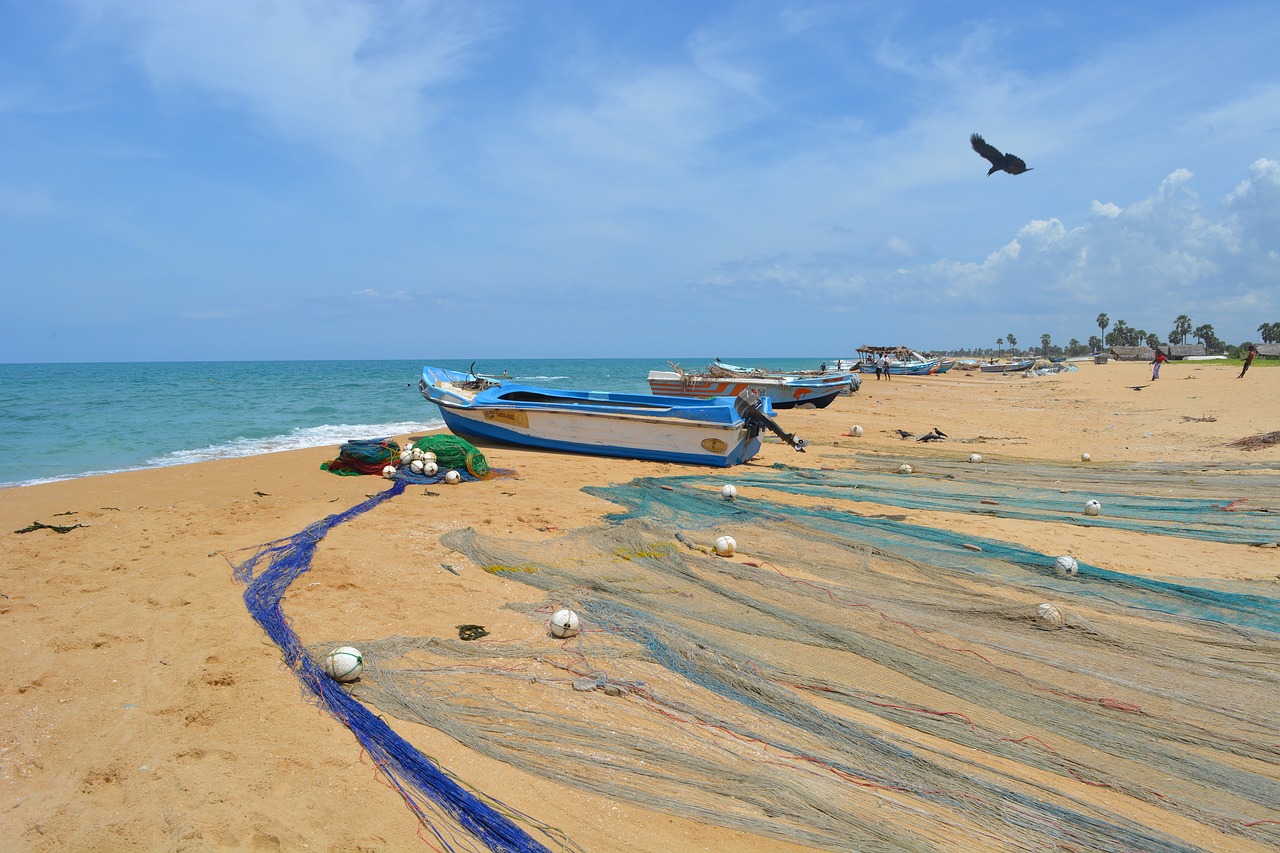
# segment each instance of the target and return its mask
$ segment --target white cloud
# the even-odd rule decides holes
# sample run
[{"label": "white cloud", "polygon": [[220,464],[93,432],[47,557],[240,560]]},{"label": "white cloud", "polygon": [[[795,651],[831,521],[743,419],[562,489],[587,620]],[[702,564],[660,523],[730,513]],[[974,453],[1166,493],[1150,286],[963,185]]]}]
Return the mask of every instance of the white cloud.
[{"label": "white cloud", "polygon": [[94,0],[86,3],[98,23],[130,39],[143,66],[158,89],[187,97],[194,92],[226,107],[253,115],[269,133],[306,142],[345,156],[368,156],[414,139],[431,120],[430,92],[466,73],[475,44],[491,37],[498,27],[481,4],[458,4],[411,0],[382,3],[330,0],[277,3],[246,3],[217,0]]}]

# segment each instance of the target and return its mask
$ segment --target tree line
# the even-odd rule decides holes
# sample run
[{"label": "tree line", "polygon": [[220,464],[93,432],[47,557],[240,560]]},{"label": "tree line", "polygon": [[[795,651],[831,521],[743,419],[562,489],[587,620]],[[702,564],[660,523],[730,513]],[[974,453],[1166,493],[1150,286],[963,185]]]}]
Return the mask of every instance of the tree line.
[{"label": "tree line", "polygon": [[[1185,314],[1177,316],[1166,339],[1162,340],[1158,334],[1130,326],[1124,319],[1117,320],[1113,325],[1107,313],[1100,313],[1095,321],[1100,331],[1098,335],[1092,335],[1084,343],[1073,337],[1065,347],[1053,344],[1050,333],[1040,335],[1040,349],[1028,349],[1026,354],[1038,354],[1044,357],[1057,356],[1076,356],[1099,352],[1110,346],[1145,346],[1152,349],[1196,341],[1204,345],[1207,354],[1223,354],[1239,358],[1254,341],[1246,341],[1236,345],[1228,344],[1218,338],[1212,324],[1193,325],[1192,320]],[[1016,334],[1010,333],[997,339],[995,352],[987,348],[956,351],[962,355],[976,355],[1007,354],[1011,356],[1018,354]],[[1280,343],[1280,322],[1261,323],[1257,330],[1263,343]]]}]

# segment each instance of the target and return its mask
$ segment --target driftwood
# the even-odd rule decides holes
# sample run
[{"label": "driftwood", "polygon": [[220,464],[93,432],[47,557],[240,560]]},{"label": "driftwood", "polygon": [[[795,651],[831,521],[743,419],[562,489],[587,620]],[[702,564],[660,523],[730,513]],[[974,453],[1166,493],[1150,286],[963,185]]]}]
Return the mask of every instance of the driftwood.
[{"label": "driftwood", "polygon": [[1203,416],[1198,418],[1184,415],[1181,419],[1185,422],[1216,422],[1216,417],[1210,416]]},{"label": "driftwood", "polygon": [[55,525],[46,524],[38,521],[33,521],[31,525],[25,528],[13,531],[18,534],[23,534],[35,531],[41,529],[51,530],[60,534],[64,534],[69,532],[74,529],[88,526],[79,523],[67,526]]},{"label": "driftwood", "polygon": [[1254,451],[1280,444],[1280,431],[1273,431],[1269,433],[1256,435],[1243,438],[1229,443],[1229,446],[1244,450]]}]

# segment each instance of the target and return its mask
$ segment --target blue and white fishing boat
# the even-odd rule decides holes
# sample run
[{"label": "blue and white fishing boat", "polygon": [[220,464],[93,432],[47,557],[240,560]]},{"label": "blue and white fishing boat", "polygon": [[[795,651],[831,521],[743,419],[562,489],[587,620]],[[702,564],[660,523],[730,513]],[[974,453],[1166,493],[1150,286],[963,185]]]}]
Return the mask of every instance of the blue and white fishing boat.
[{"label": "blue and white fishing boat", "polygon": [[744,463],[759,453],[761,431],[767,428],[802,453],[806,442],[785,432],[772,419],[773,410],[768,400],[750,393],[735,397],[718,397],[707,400],[612,392],[548,389],[425,365],[419,389],[425,398],[439,407],[446,425],[453,433],[480,442],[498,442],[536,448],[606,456],[728,467]]}]

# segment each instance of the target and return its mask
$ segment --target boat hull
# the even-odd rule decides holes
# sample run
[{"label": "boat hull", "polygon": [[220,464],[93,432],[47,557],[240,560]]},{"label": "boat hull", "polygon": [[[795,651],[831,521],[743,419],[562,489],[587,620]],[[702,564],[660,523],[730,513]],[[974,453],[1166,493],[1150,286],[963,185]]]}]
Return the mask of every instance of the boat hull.
[{"label": "boat hull", "polygon": [[1035,363],[1034,358],[1012,363],[986,364],[979,364],[979,369],[981,372],[994,373],[1001,373],[1020,372],[1030,369]]},{"label": "boat hull", "polygon": [[734,397],[746,390],[751,390],[769,400],[774,409],[792,408],[803,403],[811,404],[818,408],[826,408],[838,395],[851,393],[852,384],[849,375],[839,372],[813,377],[766,377],[744,376],[713,377],[700,374],[681,374],[674,371],[653,370],[648,374],[648,384],[655,395],[686,398],[706,399],[718,397]]},{"label": "boat hull", "polygon": [[760,449],[759,429],[735,411],[733,398],[693,401],[681,398],[602,392],[563,391],[509,383],[488,383],[491,387],[474,392],[466,388],[467,375],[428,366],[419,387],[425,397],[439,406],[446,425],[453,433],[473,440],[584,454],[723,467],[738,465],[754,457]]}]

